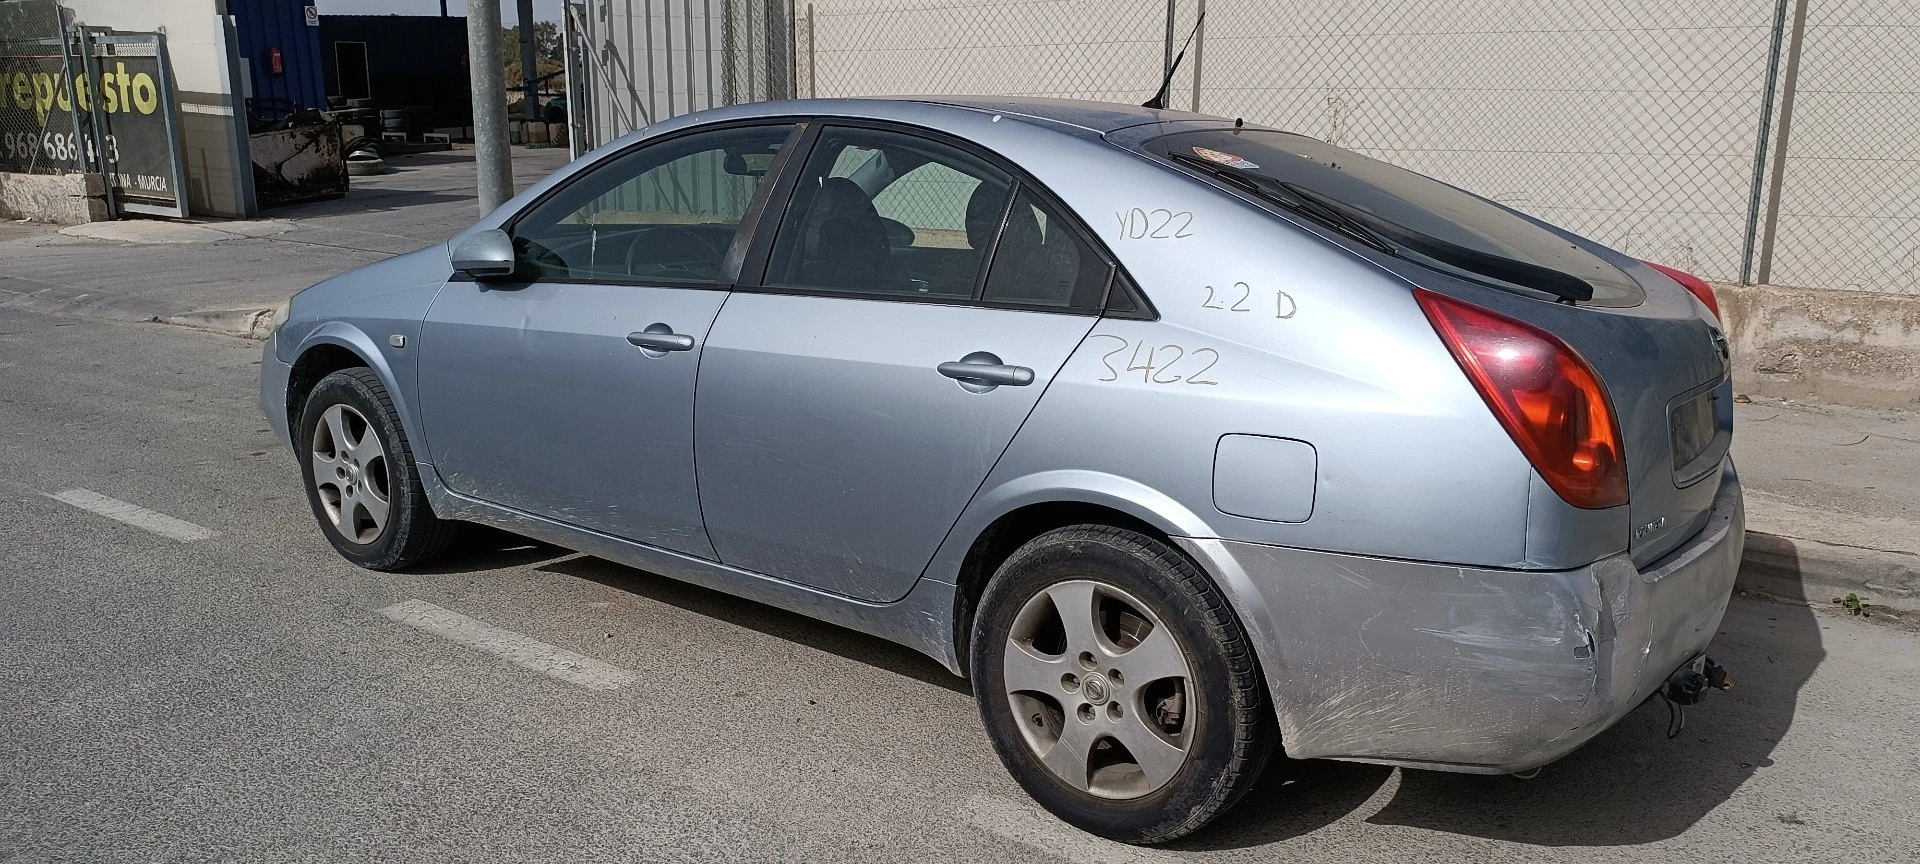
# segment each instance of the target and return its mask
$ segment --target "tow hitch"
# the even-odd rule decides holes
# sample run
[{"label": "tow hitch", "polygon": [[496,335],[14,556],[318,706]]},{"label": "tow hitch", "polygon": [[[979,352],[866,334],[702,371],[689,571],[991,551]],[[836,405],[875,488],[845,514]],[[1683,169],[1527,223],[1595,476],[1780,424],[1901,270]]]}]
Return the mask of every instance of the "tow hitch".
[{"label": "tow hitch", "polygon": [[1698,703],[1709,689],[1731,691],[1736,681],[1727,670],[1711,658],[1703,654],[1684,664],[1671,674],[1659,693],[1668,704],[1670,716],[1668,731],[1668,738],[1677,737],[1684,728],[1686,706]]}]

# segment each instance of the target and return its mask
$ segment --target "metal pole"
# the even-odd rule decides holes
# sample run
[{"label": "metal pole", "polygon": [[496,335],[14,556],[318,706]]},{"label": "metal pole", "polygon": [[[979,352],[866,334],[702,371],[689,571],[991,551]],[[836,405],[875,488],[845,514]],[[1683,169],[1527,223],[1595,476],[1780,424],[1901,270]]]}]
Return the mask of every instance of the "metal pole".
[{"label": "metal pole", "polygon": [[675,105],[674,66],[672,62],[673,38],[673,31],[671,19],[672,0],[662,0],[662,31],[664,56],[662,63],[665,70],[665,84],[666,110],[663,119],[676,116]]},{"label": "metal pole", "polygon": [[[88,28],[75,26],[76,47],[82,70],[88,81],[89,100],[92,105],[88,112],[88,124],[92,137],[104,148],[108,139],[107,116],[101,91],[104,73],[95,49],[94,35]],[[111,187],[113,177],[103,177],[103,182],[109,184],[106,196],[108,219],[120,219],[120,204]],[[176,198],[184,215],[188,206],[184,182],[176,191]],[[176,177],[184,172],[184,161],[176,167]]]},{"label": "metal pole", "polygon": [[1760,217],[1760,208],[1767,167],[1767,148],[1771,133],[1775,97],[1779,81],[1779,70],[1786,27],[1788,0],[1777,0],[1755,149],[1743,243],[1740,278],[1741,284],[1750,284]]},{"label": "metal pole", "polygon": [[577,159],[582,155],[581,138],[576,122],[584,108],[578,96],[579,91],[575,79],[576,66],[573,55],[572,16],[569,10],[570,2],[563,0],[562,19],[558,25],[561,42],[562,78],[564,83],[566,111],[564,125],[568,141],[569,159]]},{"label": "metal pole", "polygon": [[714,16],[713,0],[703,0],[703,25],[705,54],[704,59],[708,107],[719,107],[722,103],[719,99],[716,89],[714,68],[716,61],[714,50]]},{"label": "metal pole", "polygon": [[1171,76],[1173,67],[1174,47],[1177,4],[1177,0],[1168,0],[1167,5],[1164,42],[1163,67],[1163,80]]},{"label": "metal pole", "polygon": [[541,118],[538,101],[538,72],[533,27],[533,0],[517,0],[517,8],[520,62],[521,68],[524,120],[538,122]]},{"label": "metal pole", "polygon": [[1808,5],[1807,0],[1795,0],[1795,11],[1783,77],[1781,103],[1777,137],[1772,157],[1771,181],[1762,232],[1756,278],[1758,284],[1770,284],[1772,259],[1792,120],[1792,115]]},{"label": "metal pole", "polygon": [[1193,76],[1191,110],[1196,113],[1200,111],[1202,80],[1203,55],[1205,40],[1204,22],[1206,13],[1206,0],[1198,0],[1196,24],[1193,49]]},{"label": "metal pole", "polygon": [[[60,38],[62,49],[63,72],[68,92],[69,118],[73,128],[73,137],[76,147],[78,164],[82,173],[95,173],[108,174],[105,143],[95,138],[82,123],[79,85],[86,75],[80,67],[74,47],[74,41],[67,31],[65,23],[60,23]],[[103,177],[103,183],[111,178]],[[89,93],[94,89],[89,85]]]},{"label": "metal pole", "polygon": [[816,25],[816,17],[813,3],[809,2],[807,6],[808,94],[809,98],[818,98],[817,87]]},{"label": "metal pole", "polygon": [[683,0],[683,20],[685,31],[685,42],[684,47],[687,95],[686,106],[689,113],[698,109],[695,103],[695,93],[697,81],[695,72],[693,14],[692,0]]},{"label": "metal pole", "polygon": [[513,184],[505,100],[504,68],[502,56],[500,8],[497,0],[468,0],[467,28],[468,32],[470,89],[473,106],[474,144],[477,179],[478,205],[483,214],[490,213],[513,196]]},{"label": "metal pole", "polygon": [[[653,13],[652,0],[644,0],[643,5],[644,35],[646,40],[645,55],[647,66],[647,92],[645,109],[641,112],[637,94],[634,103],[637,113],[643,113],[650,125],[655,117],[661,116],[656,98],[657,90],[655,72]],[[630,55],[627,61],[630,81],[632,64],[640,57],[641,53],[632,41],[631,31],[629,37],[629,49]],[[632,14],[632,0],[625,0],[630,23]],[[667,114],[671,114],[670,106]]]}]

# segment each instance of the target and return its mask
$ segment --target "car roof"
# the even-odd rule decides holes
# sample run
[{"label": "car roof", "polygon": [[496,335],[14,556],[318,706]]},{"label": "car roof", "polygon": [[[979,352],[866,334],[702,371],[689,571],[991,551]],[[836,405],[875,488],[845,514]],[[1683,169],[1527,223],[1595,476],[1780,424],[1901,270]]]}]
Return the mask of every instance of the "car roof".
[{"label": "car roof", "polygon": [[1084,100],[1031,97],[942,95],[935,96],[887,97],[894,101],[908,101],[1017,115],[1080,127],[1102,134],[1136,126],[1177,121],[1228,121],[1216,116],[1176,110],[1148,108],[1140,105]]}]

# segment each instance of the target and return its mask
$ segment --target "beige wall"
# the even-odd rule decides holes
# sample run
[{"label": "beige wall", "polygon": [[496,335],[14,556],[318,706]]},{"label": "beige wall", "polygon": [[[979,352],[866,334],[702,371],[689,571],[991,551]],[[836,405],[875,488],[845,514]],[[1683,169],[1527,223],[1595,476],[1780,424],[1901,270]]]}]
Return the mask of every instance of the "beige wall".
[{"label": "beige wall", "polygon": [[62,0],[79,24],[132,32],[164,31],[180,104],[191,214],[198,216],[247,216],[255,212],[251,186],[251,166],[244,134],[237,133],[236,115],[244,121],[244,100],[231,94],[234,85],[228,73],[229,46],[223,38],[221,21],[227,10],[225,0]]}]

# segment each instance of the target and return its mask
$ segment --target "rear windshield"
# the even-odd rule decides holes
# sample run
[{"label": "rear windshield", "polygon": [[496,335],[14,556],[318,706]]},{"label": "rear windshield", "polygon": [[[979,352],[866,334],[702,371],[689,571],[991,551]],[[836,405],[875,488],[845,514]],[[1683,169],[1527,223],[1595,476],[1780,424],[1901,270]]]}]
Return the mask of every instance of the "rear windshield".
[{"label": "rear windshield", "polygon": [[1604,306],[1634,306],[1644,299],[1644,292],[1627,274],[1579,246],[1495,204],[1425,176],[1300,135],[1254,128],[1170,134],[1147,142],[1148,151],[1245,188],[1377,249],[1443,272],[1544,299]]}]

